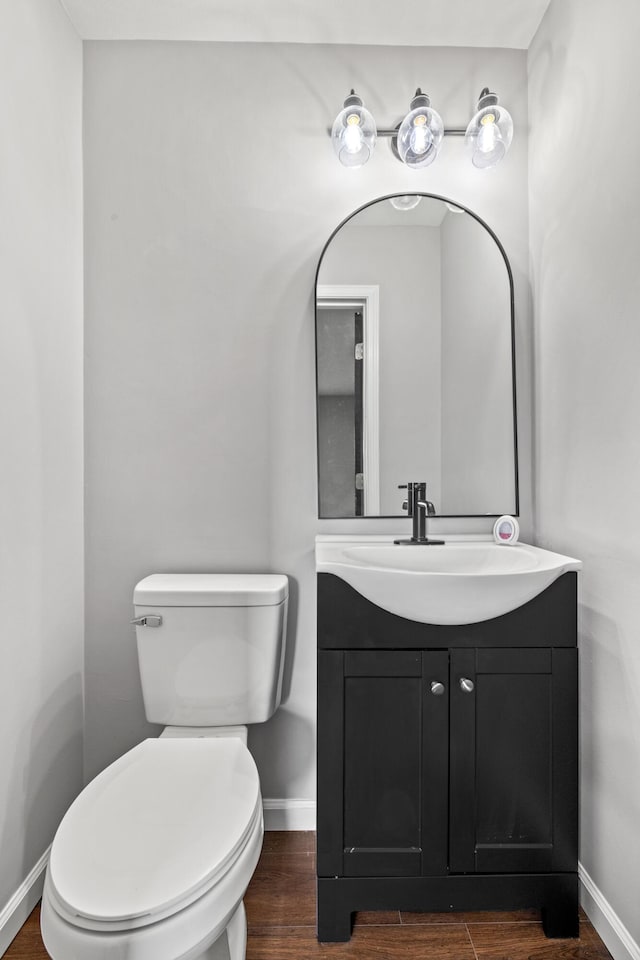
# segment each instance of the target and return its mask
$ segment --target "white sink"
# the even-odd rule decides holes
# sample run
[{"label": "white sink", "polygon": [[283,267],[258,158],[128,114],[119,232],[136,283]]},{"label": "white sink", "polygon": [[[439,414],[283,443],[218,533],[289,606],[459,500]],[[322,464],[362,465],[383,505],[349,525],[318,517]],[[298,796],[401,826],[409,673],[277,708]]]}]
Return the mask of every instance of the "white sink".
[{"label": "white sink", "polygon": [[410,546],[393,544],[392,539],[331,537],[319,536],[316,540],[316,571],[335,574],[373,603],[390,612],[408,619],[432,624],[464,624],[482,621],[503,615],[533,599],[565,572],[582,568],[581,561],[526,544],[507,545],[486,541],[447,540],[443,546]]}]

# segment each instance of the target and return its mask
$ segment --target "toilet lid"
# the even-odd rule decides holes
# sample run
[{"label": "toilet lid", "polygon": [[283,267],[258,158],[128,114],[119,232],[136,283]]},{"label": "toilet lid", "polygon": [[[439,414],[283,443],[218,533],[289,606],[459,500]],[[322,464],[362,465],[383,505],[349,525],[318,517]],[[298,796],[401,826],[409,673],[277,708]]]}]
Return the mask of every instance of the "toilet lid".
[{"label": "toilet lid", "polygon": [[54,839],[49,866],[49,880],[61,905],[76,916],[99,921],[118,921],[164,913],[206,892],[239,854],[254,823],[261,800],[256,766],[246,746],[238,739],[161,739],[148,739],[117,760],[86,787],[66,813]]}]

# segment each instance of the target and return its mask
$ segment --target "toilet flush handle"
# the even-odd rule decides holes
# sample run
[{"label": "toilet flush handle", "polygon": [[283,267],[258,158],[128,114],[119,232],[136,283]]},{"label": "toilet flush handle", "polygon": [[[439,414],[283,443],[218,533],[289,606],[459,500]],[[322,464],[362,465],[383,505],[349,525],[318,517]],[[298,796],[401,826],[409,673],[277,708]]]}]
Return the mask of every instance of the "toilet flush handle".
[{"label": "toilet flush handle", "polygon": [[151,615],[151,614],[135,618],[130,621],[131,624],[138,626],[158,627],[162,625],[163,619],[161,615]]}]

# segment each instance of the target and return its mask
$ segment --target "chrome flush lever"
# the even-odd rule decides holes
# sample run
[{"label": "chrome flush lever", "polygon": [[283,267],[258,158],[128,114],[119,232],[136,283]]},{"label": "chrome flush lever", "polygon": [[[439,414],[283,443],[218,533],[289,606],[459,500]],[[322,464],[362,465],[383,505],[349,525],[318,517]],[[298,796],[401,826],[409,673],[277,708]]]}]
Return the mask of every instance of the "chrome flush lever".
[{"label": "chrome flush lever", "polygon": [[132,619],[130,623],[137,626],[141,626],[158,627],[162,625],[163,619],[161,615],[154,615],[150,614]]}]

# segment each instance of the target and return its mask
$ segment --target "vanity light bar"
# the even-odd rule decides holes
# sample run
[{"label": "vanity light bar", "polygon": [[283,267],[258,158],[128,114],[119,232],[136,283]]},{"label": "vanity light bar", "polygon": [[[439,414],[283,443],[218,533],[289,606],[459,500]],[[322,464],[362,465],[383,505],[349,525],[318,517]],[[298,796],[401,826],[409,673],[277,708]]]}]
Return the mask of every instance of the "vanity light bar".
[{"label": "vanity light bar", "polygon": [[[377,128],[377,138],[393,138],[398,136],[398,127],[394,128]],[[445,127],[443,131],[444,136],[465,136],[466,132],[466,128],[447,128]]]},{"label": "vanity light bar", "polygon": [[513,139],[513,121],[508,111],[500,106],[497,95],[484,88],[481,92],[474,115],[466,128],[445,128],[441,117],[431,106],[430,98],[418,88],[406,116],[398,127],[377,129],[373,116],[366,108],[363,101],[352,89],[329,132],[338,158],[343,165],[349,167],[363,166],[371,157],[378,137],[391,138],[393,153],[407,166],[417,168],[430,165],[437,157],[444,136],[463,136],[473,164],[479,168],[495,167],[507,153]]}]

